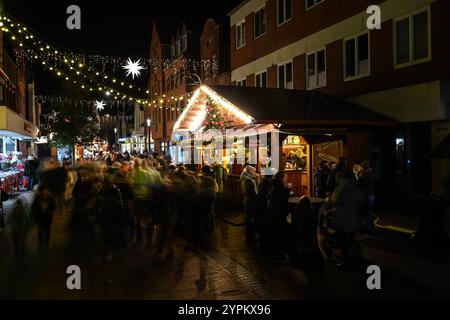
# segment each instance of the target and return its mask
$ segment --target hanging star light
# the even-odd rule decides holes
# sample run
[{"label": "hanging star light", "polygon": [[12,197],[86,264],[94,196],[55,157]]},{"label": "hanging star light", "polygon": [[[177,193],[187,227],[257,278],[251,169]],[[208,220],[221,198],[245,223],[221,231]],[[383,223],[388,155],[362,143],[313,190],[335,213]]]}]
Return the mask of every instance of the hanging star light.
[{"label": "hanging star light", "polygon": [[140,70],[145,69],[140,63],[141,59],[138,59],[138,60],[134,62],[129,58],[128,57],[127,63],[124,67],[123,65],[123,69],[127,70],[127,75],[126,73],[127,78],[131,73],[133,81],[135,76],[137,77],[141,74]]},{"label": "hanging star light", "polygon": [[101,101],[96,101],[95,103],[97,112],[98,111],[103,111],[105,106],[106,106],[106,104],[103,100]]}]

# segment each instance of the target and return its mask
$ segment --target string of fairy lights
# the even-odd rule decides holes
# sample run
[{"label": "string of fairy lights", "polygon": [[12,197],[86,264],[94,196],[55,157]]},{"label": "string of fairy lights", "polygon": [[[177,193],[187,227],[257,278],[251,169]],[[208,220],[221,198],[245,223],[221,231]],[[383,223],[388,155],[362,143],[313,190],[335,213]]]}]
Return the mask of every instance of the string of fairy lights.
[{"label": "string of fairy lights", "polygon": [[[149,91],[107,74],[104,62],[102,70],[96,69],[91,59],[102,59],[102,61],[114,62],[113,72],[119,65],[124,63],[124,58],[101,57],[100,55],[92,55],[88,56],[82,55],[58,48],[38,36],[23,24],[22,24],[3,12],[3,16],[0,16],[0,27],[4,34],[9,35],[11,40],[17,42],[18,49],[15,50],[16,59],[24,58],[32,62],[38,62],[41,68],[54,73],[57,77],[73,83],[73,85],[79,85],[81,89],[91,92],[104,93],[106,97],[116,100],[123,100],[135,102],[141,105],[146,105],[152,108],[157,109],[175,110],[180,111],[182,104],[177,103],[191,98],[191,93],[178,96],[167,96],[164,94],[157,99],[151,100],[149,98],[137,97],[133,94],[126,93],[123,89],[130,90],[134,90],[142,94],[144,90],[148,96]],[[127,62],[132,62],[129,57]],[[140,69],[146,68],[139,65]],[[122,65],[121,68],[127,68]]]}]

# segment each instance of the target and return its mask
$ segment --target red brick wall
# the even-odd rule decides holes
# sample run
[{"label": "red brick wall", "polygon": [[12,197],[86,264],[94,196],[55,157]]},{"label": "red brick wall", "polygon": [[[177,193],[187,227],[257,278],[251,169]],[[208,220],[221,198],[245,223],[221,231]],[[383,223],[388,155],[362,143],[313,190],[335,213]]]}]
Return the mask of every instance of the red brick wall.
[{"label": "red brick wall", "polygon": [[[393,51],[393,20],[388,21],[382,24],[382,30],[370,31],[370,63],[371,73],[369,77],[345,82],[343,76],[343,41],[339,40],[327,45],[326,50],[327,86],[318,90],[335,95],[345,97],[437,80],[450,79],[450,25],[445,13],[450,12],[450,1],[439,0],[431,5],[432,61],[400,69],[394,70]],[[349,1],[327,1],[310,10],[305,14],[304,9],[295,8],[296,2],[294,2],[293,19],[284,26],[273,31],[276,22],[272,11],[275,11],[273,0],[269,0],[267,5],[268,33],[260,39],[253,40],[253,14],[247,17],[247,45],[236,51],[235,46],[235,31],[231,32],[232,44],[232,66],[236,67],[248,63],[301,38],[308,34],[319,30],[365,9],[369,2],[373,4],[381,1],[354,1],[353,7]],[[306,89],[306,69],[305,54],[293,58],[294,88],[300,90]],[[277,88],[277,67],[273,66],[268,69],[268,87]],[[247,86],[254,86],[254,75],[247,75]],[[300,24],[297,20],[300,16],[305,19]],[[302,33],[297,29],[302,28]]]},{"label": "red brick wall", "polygon": [[232,70],[240,67],[268,54],[341,21],[367,9],[369,5],[377,4],[383,2],[383,0],[338,0],[326,1],[319,5],[305,12],[304,1],[302,0],[292,1],[292,19],[280,26],[277,26],[276,13],[276,0],[268,0],[266,7],[267,17],[267,33],[263,36],[255,40],[253,32],[254,17],[253,13],[246,17],[247,32],[246,45],[240,49],[236,49],[236,30],[235,25],[231,27],[230,39],[231,47],[231,66]]}]

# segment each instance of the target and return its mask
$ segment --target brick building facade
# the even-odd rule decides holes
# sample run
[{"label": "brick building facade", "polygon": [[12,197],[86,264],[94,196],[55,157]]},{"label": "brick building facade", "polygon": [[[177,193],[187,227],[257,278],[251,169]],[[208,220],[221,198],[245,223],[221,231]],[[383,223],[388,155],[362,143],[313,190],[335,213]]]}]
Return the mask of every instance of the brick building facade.
[{"label": "brick building facade", "polygon": [[[400,123],[382,143],[372,136],[374,158],[380,151],[380,144],[390,148],[387,152],[397,155],[390,159],[398,164],[392,174],[398,174],[397,184],[409,194],[418,194],[441,190],[441,176],[449,173],[444,163],[433,162],[433,166],[424,158],[427,152],[450,132],[450,112],[449,108],[450,90],[450,63],[448,59],[450,52],[450,44],[446,39],[450,31],[446,14],[450,9],[450,2],[443,0],[360,0],[247,0],[230,13],[231,65],[231,80],[233,85],[239,85],[304,90],[316,90],[349,100],[359,105],[387,115]],[[367,30],[367,7],[374,4],[380,6],[382,17],[381,30]]]},{"label": "brick building facade", "polygon": [[150,105],[146,109],[146,117],[151,120],[152,149],[158,152],[164,152],[168,154],[171,150],[172,130],[176,121],[184,109],[191,94],[200,83],[209,83],[225,85],[230,85],[228,34],[221,25],[216,23],[213,19],[208,19],[202,30],[190,30],[184,22],[169,41],[161,40],[155,22],[153,26],[152,37],[150,47],[151,70],[148,85]]}]

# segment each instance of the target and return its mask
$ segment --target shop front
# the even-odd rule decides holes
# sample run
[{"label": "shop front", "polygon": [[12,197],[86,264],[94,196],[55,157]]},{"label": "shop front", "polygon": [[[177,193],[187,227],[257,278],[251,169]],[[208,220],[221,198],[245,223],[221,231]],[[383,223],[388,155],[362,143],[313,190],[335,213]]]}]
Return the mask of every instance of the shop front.
[{"label": "shop front", "polygon": [[13,111],[4,106],[0,106],[0,155],[1,177],[2,185],[5,190],[12,191],[19,189],[23,172],[25,162],[28,156],[35,155],[36,151],[35,141],[38,135],[38,128],[34,125]]},{"label": "shop front", "polygon": [[242,202],[242,194],[240,190],[240,176],[244,167],[249,164],[255,167],[259,173],[269,175],[279,170],[285,170],[296,196],[314,196],[314,170],[318,167],[321,159],[331,164],[338,161],[340,157],[346,157],[351,165],[367,160],[376,161],[377,154],[374,150],[373,142],[377,134],[395,123],[392,119],[337,98],[318,92],[243,87],[201,86],[195,93],[175,125],[174,131],[176,135],[184,134],[183,142],[178,145],[184,152],[183,162],[198,170],[206,163],[218,161],[228,170],[229,178],[225,184],[225,199],[239,206]]}]

